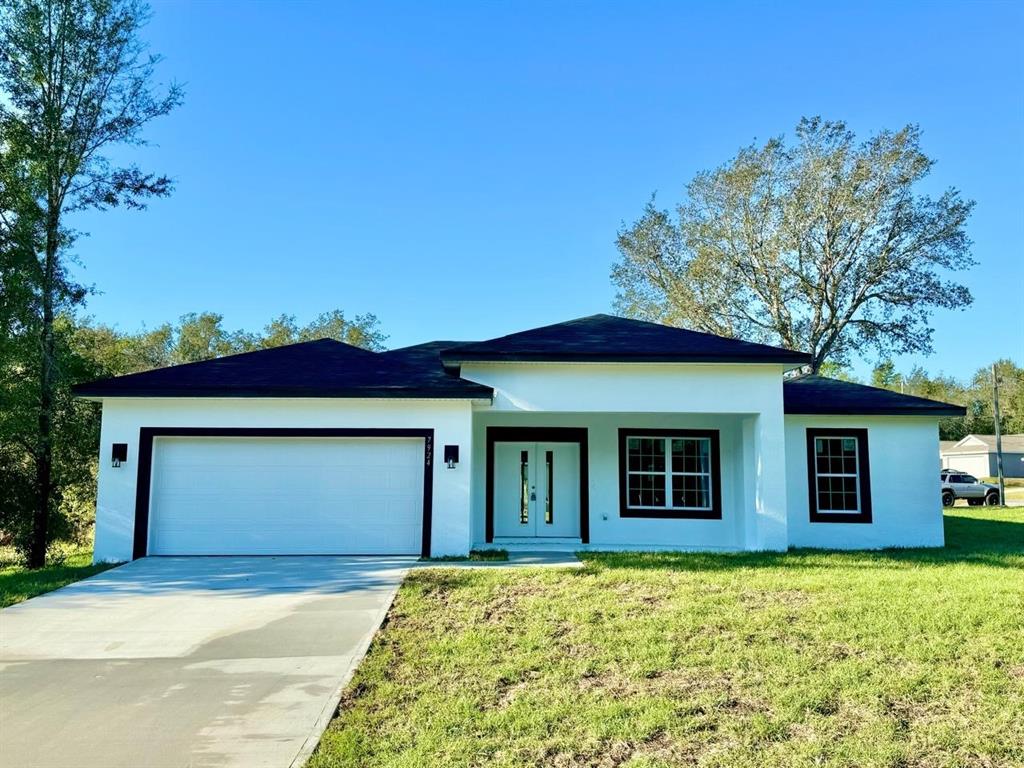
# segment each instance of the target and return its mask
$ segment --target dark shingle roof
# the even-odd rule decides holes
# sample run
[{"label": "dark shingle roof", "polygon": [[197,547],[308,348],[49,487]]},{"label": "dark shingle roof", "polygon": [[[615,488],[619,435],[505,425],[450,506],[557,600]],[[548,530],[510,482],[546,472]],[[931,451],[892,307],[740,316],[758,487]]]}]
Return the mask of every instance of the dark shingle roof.
[{"label": "dark shingle roof", "polygon": [[859,384],[813,375],[808,375],[785,380],[783,386],[785,414],[894,415],[961,416],[967,412],[964,407]]},{"label": "dark shingle roof", "polygon": [[437,382],[460,381],[469,381],[459,377],[455,372],[444,368],[441,358],[441,354],[444,350],[469,343],[457,341],[442,341],[428,342],[387,351],[380,353],[382,356],[416,368],[421,376]]},{"label": "dark shingle roof", "polygon": [[493,392],[491,388],[429,370],[424,366],[404,362],[399,358],[369,351],[329,339],[322,339],[96,381],[75,387],[76,395],[99,397],[135,396],[148,397],[292,397],[490,398]]},{"label": "dark shingle roof", "polygon": [[657,324],[603,314],[598,314],[484,341],[457,346],[443,351],[441,356],[446,365],[458,365],[464,362],[503,361],[576,362],[710,362],[771,363],[798,365],[810,363],[810,356],[800,352]]}]

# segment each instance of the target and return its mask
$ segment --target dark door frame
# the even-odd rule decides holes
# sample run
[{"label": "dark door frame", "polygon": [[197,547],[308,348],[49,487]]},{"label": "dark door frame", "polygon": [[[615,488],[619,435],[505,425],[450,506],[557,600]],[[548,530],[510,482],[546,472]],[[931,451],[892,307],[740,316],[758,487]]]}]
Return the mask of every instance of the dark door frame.
[{"label": "dark door frame", "polygon": [[377,437],[420,438],[424,441],[423,509],[421,555],[425,558],[430,557],[431,545],[434,429],[390,429],[316,428],[220,428],[198,427],[141,427],[139,433],[139,453],[134,526],[133,559],[144,557],[148,554],[148,541],[153,452],[153,442],[156,437]]},{"label": "dark door frame", "polygon": [[496,442],[563,442],[579,444],[580,518],[580,535],[582,543],[589,543],[589,476],[588,429],[571,427],[510,427],[495,426],[486,428],[486,498],[485,539],[487,543],[494,543],[494,463]]}]

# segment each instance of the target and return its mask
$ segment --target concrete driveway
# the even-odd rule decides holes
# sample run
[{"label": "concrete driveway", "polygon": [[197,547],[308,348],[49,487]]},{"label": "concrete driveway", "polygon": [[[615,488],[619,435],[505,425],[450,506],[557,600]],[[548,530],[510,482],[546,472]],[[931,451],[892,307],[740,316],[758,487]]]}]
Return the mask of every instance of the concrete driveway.
[{"label": "concrete driveway", "polygon": [[75,768],[235,766],[285,768],[305,762],[334,711],[342,689],[379,626],[413,558],[270,557],[147,558],[0,611],[0,764],[13,766]]}]

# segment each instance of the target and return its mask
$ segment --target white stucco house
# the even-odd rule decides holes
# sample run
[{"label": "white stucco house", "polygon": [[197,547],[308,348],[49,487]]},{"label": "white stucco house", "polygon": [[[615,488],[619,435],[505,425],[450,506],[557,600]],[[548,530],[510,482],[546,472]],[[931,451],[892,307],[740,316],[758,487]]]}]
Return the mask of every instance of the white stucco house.
[{"label": "white stucco house", "polygon": [[[958,441],[944,441],[940,446],[940,464],[943,469],[955,469],[979,478],[997,476],[996,435],[971,434]],[[1001,436],[1003,459],[1003,471],[1005,477],[1014,478],[1024,477],[1024,434],[1010,434]]]},{"label": "white stucco house", "polygon": [[605,315],[596,315],[481,342],[433,342],[377,354],[326,339],[93,382],[78,387],[77,394],[103,402],[94,558],[112,562],[150,555],[282,554],[462,554],[475,547],[592,549],[783,550],[790,547],[866,548],[943,545],[943,531],[937,469],[938,417],[964,413],[960,407],[816,376],[786,377],[808,361],[803,353]]}]

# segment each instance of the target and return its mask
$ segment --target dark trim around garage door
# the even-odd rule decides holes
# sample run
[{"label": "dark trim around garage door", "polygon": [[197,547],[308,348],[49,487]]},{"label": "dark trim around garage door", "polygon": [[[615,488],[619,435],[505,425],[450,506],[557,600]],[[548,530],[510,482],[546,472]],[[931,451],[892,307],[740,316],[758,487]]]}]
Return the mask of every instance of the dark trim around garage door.
[{"label": "dark trim around garage door", "polygon": [[421,556],[430,557],[431,545],[434,429],[403,429],[305,428],[218,428],[196,427],[141,427],[140,432],[133,551],[133,560],[147,555],[148,547],[148,537],[153,451],[153,440],[157,437],[317,437],[422,438],[424,442],[423,509]]},{"label": "dark trim around garage door", "polygon": [[485,539],[488,544],[494,541],[494,458],[496,442],[578,442],[580,455],[579,462],[580,486],[579,496],[580,510],[580,533],[581,543],[589,543],[589,465],[588,428],[560,427],[511,427],[493,426],[486,428],[486,480]]}]

